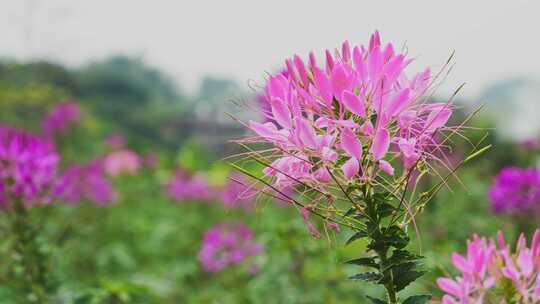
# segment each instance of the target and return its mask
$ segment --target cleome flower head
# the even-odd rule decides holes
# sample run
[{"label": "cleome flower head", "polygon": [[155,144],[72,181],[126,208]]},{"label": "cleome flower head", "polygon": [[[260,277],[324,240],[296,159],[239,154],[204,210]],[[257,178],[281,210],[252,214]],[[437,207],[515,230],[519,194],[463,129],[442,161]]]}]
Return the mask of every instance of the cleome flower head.
[{"label": "cleome flower head", "polygon": [[496,177],[494,183],[489,191],[489,198],[491,203],[492,209],[495,213],[504,213],[517,215],[531,212],[536,213],[540,213],[540,172],[537,168],[522,169],[514,167],[507,167],[502,169]]},{"label": "cleome flower head", "polygon": [[83,201],[88,201],[94,204],[102,206],[115,202],[117,198],[117,194],[112,184],[107,177],[104,169],[103,160],[99,158],[86,164],[76,164],[69,167],[63,172],[57,181],[55,187],[55,193],[58,198],[69,204],[77,204]]},{"label": "cleome flower head", "polygon": [[448,103],[426,103],[424,96],[428,88],[431,75],[429,69],[409,77],[405,75],[405,70],[412,60],[397,52],[392,44],[382,44],[377,32],[371,36],[369,47],[361,46],[351,47],[348,42],[343,43],[341,51],[336,50],[334,56],[327,50],[325,66],[319,66],[312,52],[306,62],[296,55],[292,59],[286,60],[286,71],[268,78],[264,95],[270,106],[264,112],[267,122],[261,123],[250,121],[248,127],[258,135],[242,142],[266,142],[274,146],[272,163],[268,165],[264,172],[266,176],[273,177],[278,188],[286,188],[300,181],[322,187],[336,178],[343,182],[374,179],[380,172],[392,177],[399,166],[402,174],[419,162],[431,158],[437,158],[442,147],[437,141],[436,132],[444,128],[453,111]]},{"label": "cleome flower head", "polygon": [[80,119],[80,111],[79,107],[76,103],[72,101],[67,102],[59,103],[47,114],[43,121],[42,125],[43,131],[46,136],[51,136],[55,134],[62,134],[68,131],[69,127]]},{"label": "cleome flower head", "polygon": [[452,256],[453,265],[459,270],[460,275],[454,278],[439,278],[436,283],[445,294],[442,300],[442,304],[491,303],[540,303],[540,230],[535,230],[530,247],[527,247],[525,236],[521,235],[517,243],[515,252],[507,245],[501,232],[496,242],[475,236],[467,244],[467,256],[462,256],[456,252]]},{"label": "cleome flower head", "polygon": [[262,253],[263,247],[253,241],[253,233],[246,225],[239,223],[219,223],[211,228],[205,233],[199,253],[198,257],[205,271],[210,272],[218,272],[229,266],[243,263],[247,259]]},{"label": "cleome flower head", "polygon": [[167,192],[170,198],[178,202],[201,201],[208,201],[212,199],[214,195],[212,190],[204,176],[200,174],[190,174],[189,172],[179,169],[174,174],[169,181],[167,185]]},{"label": "cleome flower head", "polygon": [[0,204],[4,205],[14,197],[21,199],[27,207],[35,203],[45,203],[49,201],[50,188],[55,179],[57,167],[60,157],[56,152],[52,143],[27,133],[23,131],[4,126],[0,126]]}]

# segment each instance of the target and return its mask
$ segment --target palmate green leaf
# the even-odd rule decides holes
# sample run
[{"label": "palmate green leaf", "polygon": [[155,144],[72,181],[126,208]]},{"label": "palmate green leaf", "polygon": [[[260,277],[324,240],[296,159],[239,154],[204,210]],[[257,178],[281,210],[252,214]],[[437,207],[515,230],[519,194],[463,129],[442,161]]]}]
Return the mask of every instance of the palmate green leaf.
[{"label": "palmate green leaf", "polygon": [[371,267],[377,269],[379,268],[378,264],[376,262],[374,257],[367,257],[363,258],[360,258],[347,261],[346,264],[352,264],[362,266]]},{"label": "palmate green leaf", "polygon": [[379,281],[382,277],[382,275],[378,273],[374,272],[366,272],[364,273],[360,273],[349,277],[348,279],[353,280],[359,280],[369,282],[374,282]]},{"label": "palmate green leaf", "polygon": [[416,295],[408,298],[402,303],[405,304],[424,304],[428,302],[431,298],[433,296],[429,295]]},{"label": "palmate green leaf", "polygon": [[373,304],[387,304],[387,302],[383,300],[376,298],[368,296],[366,296],[371,302]]}]

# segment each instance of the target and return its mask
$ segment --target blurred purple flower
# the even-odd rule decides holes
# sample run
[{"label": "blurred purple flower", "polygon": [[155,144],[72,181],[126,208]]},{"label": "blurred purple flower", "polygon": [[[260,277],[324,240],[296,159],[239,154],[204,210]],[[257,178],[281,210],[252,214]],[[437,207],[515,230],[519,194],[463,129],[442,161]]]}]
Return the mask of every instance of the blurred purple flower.
[{"label": "blurred purple flower", "polygon": [[169,196],[173,199],[179,202],[192,201],[204,201],[209,200],[213,197],[211,189],[206,180],[203,176],[198,174],[192,175],[182,170],[177,170],[176,172],[167,185],[167,191]]},{"label": "blurred purple flower", "polygon": [[143,157],[142,162],[143,166],[144,166],[151,169],[156,167],[158,160],[157,155],[153,153],[149,153]]},{"label": "blurred purple flower", "polygon": [[120,134],[116,133],[112,133],[107,136],[105,140],[105,143],[109,148],[114,149],[120,149],[124,147],[125,145],[125,141],[124,137]]},{"label": "blurred purple flower", "polygon": [[258,191],[253,191],[253,187],[249,186],[249,182],[243,175],[235,174],[230,176],[228,181],[221,192],[221,201],[225,207],[230,209],[241,208],[247,210],[253,209],[254,200],[254,196],[258,194]]},{"label": "blurred purple flower", "polygon": [[102,160],[98,159],[84,165],[73,165],[65,170],[56,185],[55,192],[58,197],[67,203],[72,204],[76,204],[86,200],[98,205],[105,205],[114,202],[117,198],[116,192],[105,174],[103,167]]},{"label": "blurred purple flower", "polygon": [[62,134],[67,132],[72,124],[80,120],[80,110],[78,105],[75,102],[69,101],[67,102],[59,103],[49,112],[47,114],[42,123],[43,132],[45,136],[52,136],[56,134]]},{"label": "blurred purple flower", "polygon": [[8,200],[8,195],[17,197],[23,199],[25,204],[29,206],[35,202],[46,203],[49,201],[49,190],[55,178],[57,166],[60,158],[56,152],[52,143],[48,141],[29,134],[23,131],[4,126],[0,126],[0,205],[5,205]]},{"label": "blurred purple flower", "polygon": [[492,208],[495,213],[505,213],[512,214],[530,212],[540,212],[540,172],[537,168],[522,169],[514,167],[506,167],[496,176],[495,181],[489,191],[489,197],[491,202]]},{"label": "blurred purple flower", "polygon": [[205,271],[210,272],[217,272],[222,270],[227,266],[240,264],[250,257],[258,255],[262,253],[263,247],[259,244],[253,242],[253,233],[246,225],[239,223],[220,223],[211,228],[205,233],[200,251],[198,255],[200,261]]},{"label": "blurred purple flower", "polygon": [[531,151],[535,151],[540,150],[540,142],[539,140],[534,138],[529,138],[531,139],[526,139],[522,141],[519,143],[520,147],[524,150]]},{"label": "blurred purple flower", "polygon": [[104,159],[104,169],[107,175],[113,176],[117,176],[126,173],[131,175],[135,175],[141,166],[141,162],[139,157],[134,151],[126,149],[122,149],[113,152],[108,155]]}]

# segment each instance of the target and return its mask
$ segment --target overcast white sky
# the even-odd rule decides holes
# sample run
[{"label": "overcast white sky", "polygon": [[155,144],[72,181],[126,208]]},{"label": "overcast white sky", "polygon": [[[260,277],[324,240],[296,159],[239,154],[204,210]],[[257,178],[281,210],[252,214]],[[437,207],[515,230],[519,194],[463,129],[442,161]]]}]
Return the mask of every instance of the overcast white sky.
[{"label": "overcast white sky", "polygon": [[529,75],[536,78],[540,73],[540,1],[470,1],[464,0],[430,1],[334,1],[298,0],[250,1],[230,0],[226,1],[192,0],[169,1],[99,0],[86,1],[66,0],[4,0],[0,5],[0,55],[22,58],[47,57],[71,64],[79,64],[114,53],[124,53],[142,56],[150,63],[162,68],[177,79],[183,88],[192,90],[201,76],[211,74],[232,77],[244,85],[248,79],[260,80],[265,71],[273,71],[280,67],[283,59],[295,53],[305,54],[312,49],[319,52],[326,48],[334,48],[347,38],[353,43],[366,43],[373,29],[378,29],[385,41],[392,40],[399,46],[406,42],[410,53],[418,58],[416,66],[428,65],[436,68],[442,64],[453,50],[457,50],[456,67],[447,83],[448,92],[460,82],[468,82],[464,97],[473,97],[493,81],[514,76]]}]

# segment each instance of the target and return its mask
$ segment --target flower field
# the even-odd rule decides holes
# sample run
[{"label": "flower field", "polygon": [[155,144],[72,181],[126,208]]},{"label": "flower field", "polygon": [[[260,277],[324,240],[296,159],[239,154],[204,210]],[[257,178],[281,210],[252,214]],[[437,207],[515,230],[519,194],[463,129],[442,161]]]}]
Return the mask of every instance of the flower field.
[{"label": "flower field", "polygon": [[[490,103],[478,105],[459,98],[460,85],[453,96],[440,96],[436,90],[452,66],[452,57],[438,69],[416,66],[415,57],[375,32],[362,44],[344,43],[319,54],[292,55],[277,72],[267,75],[252,92],[210,78],[197,96],[183,93],[164,73],[137,59],[120,56],[76,68],[48,62],[0,61],[0,303],[446,303],[540,303],[540,233],[538,228],[540,209],[540,136],[517,139],[500,136],[495,119],[486,113]],[[231,88],[240,96],[225,106]]]}]

